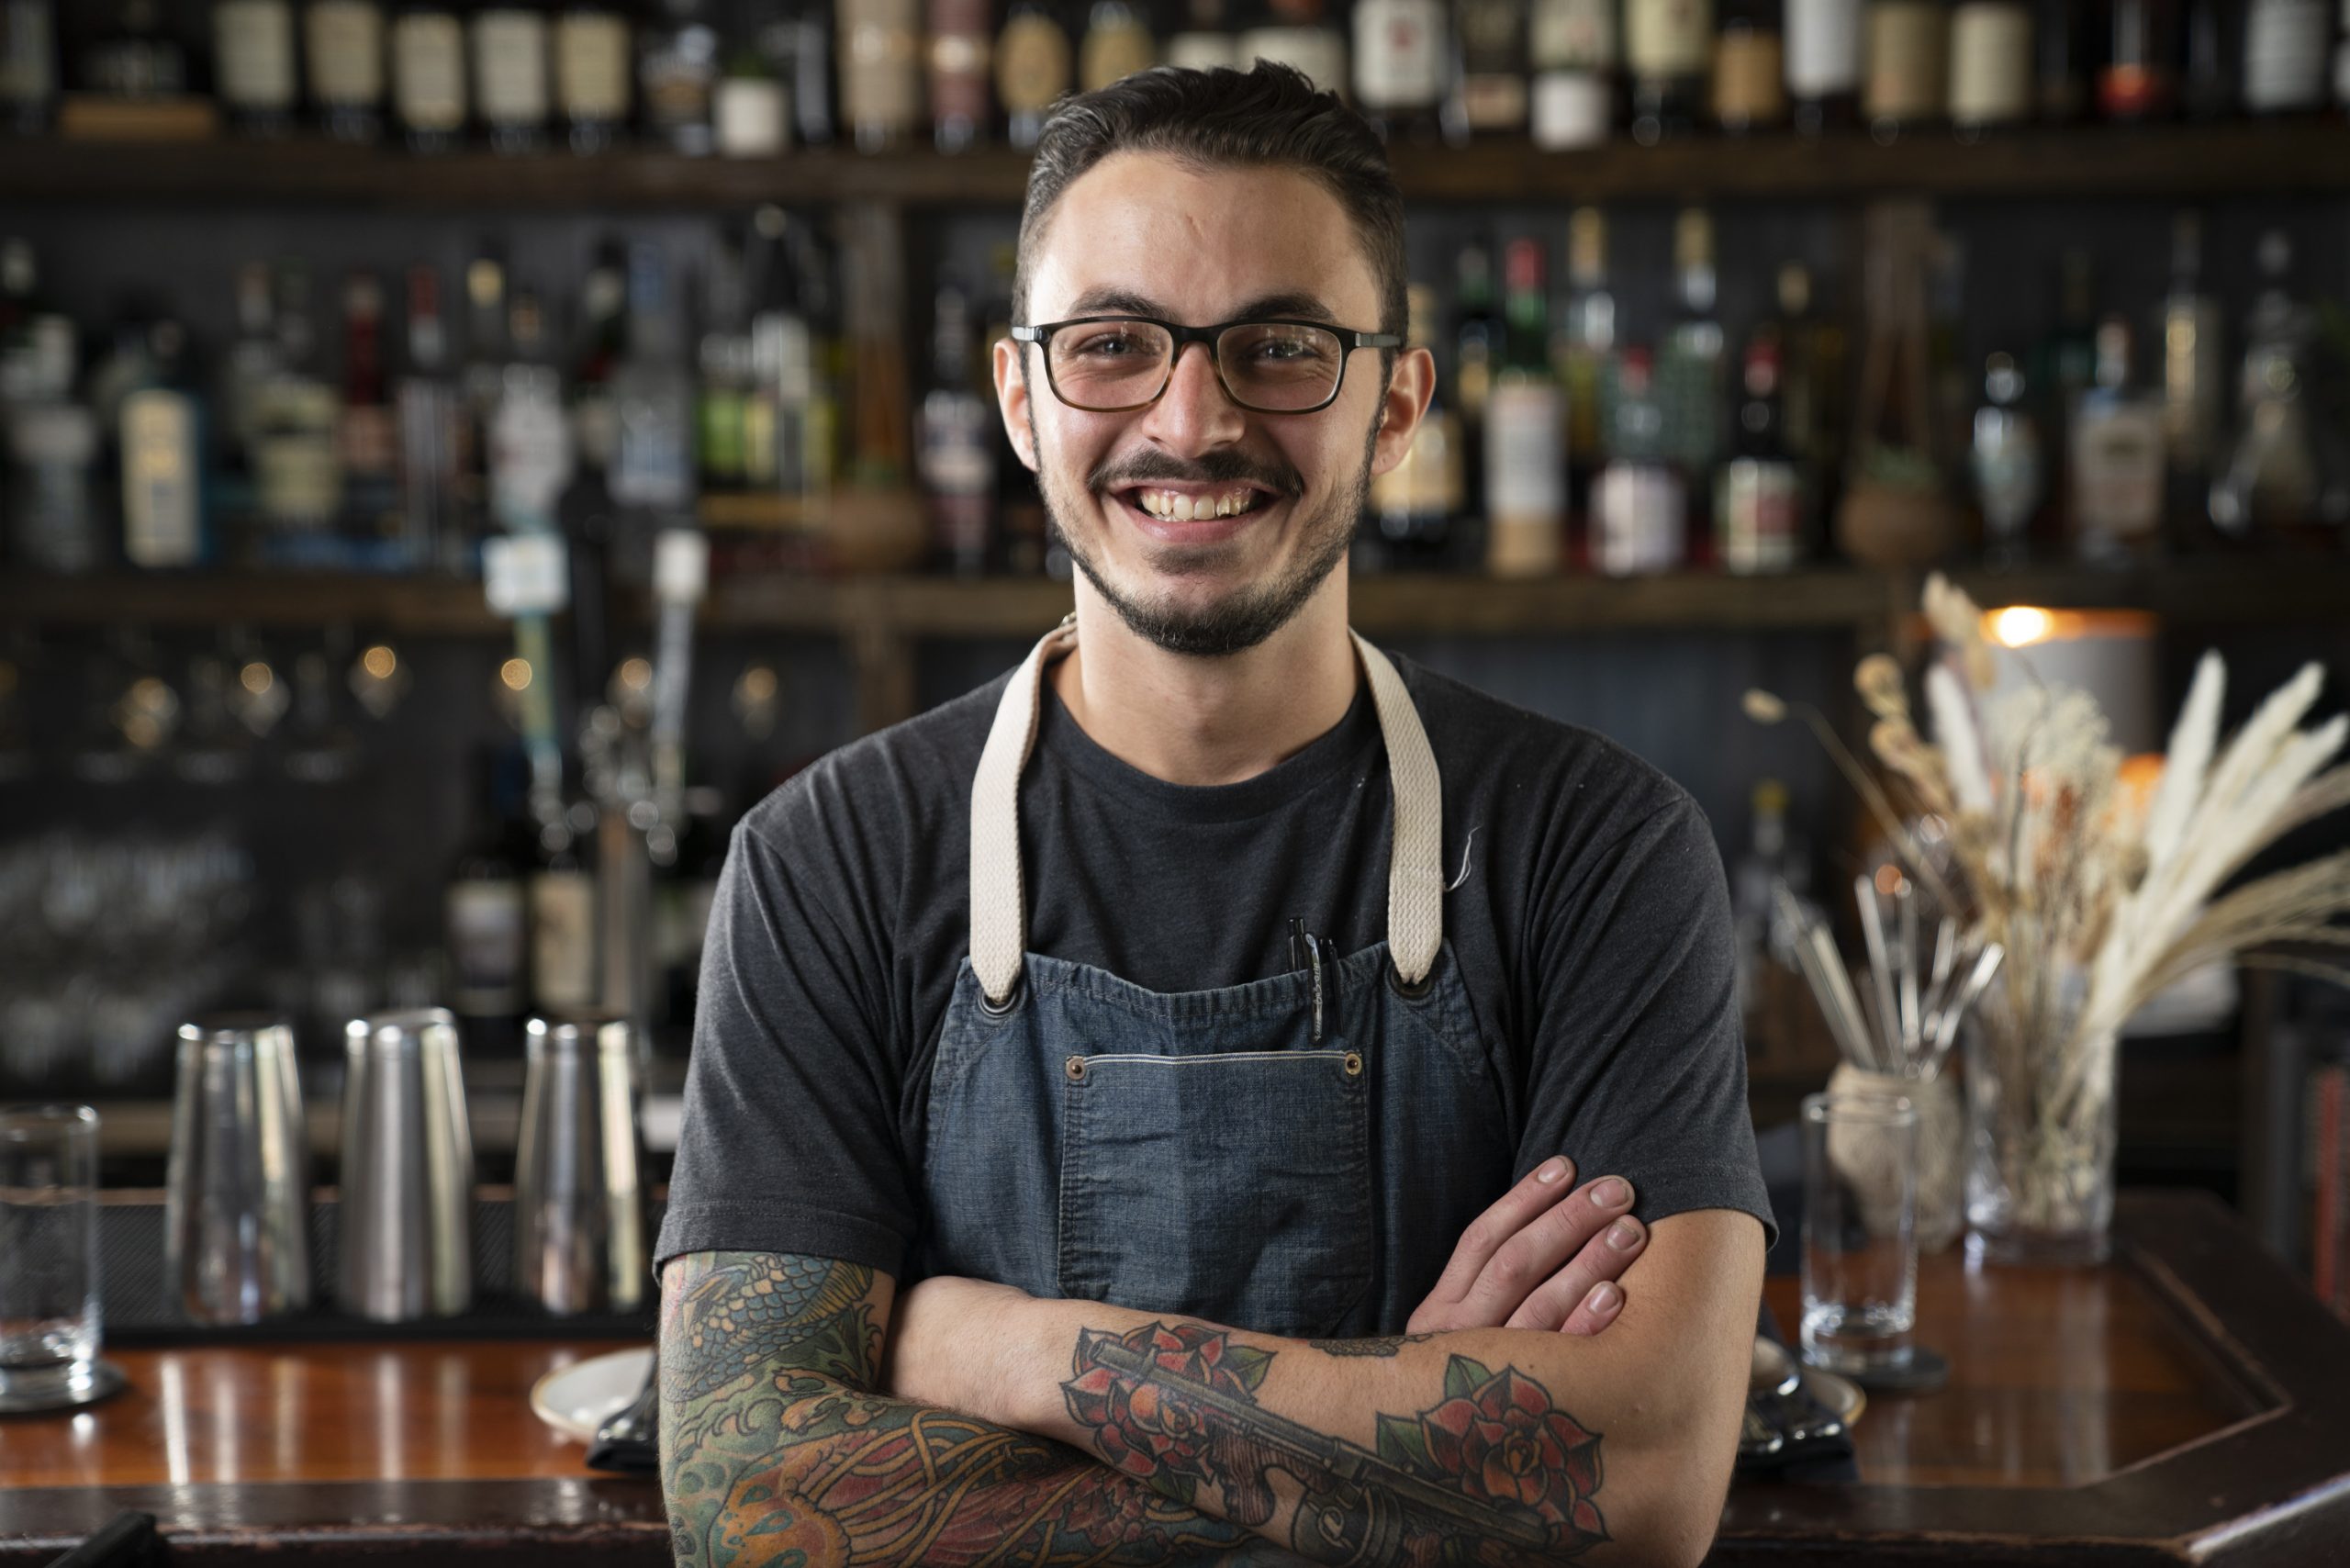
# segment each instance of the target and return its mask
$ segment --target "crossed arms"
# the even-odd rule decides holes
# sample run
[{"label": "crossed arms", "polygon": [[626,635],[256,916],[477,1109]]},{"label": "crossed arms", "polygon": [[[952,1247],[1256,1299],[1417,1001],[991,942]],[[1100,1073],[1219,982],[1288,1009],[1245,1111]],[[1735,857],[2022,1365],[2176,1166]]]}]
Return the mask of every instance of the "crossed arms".
[{"label": "crossed arms", "polygon": [[1762,1269],[1762,1227],[1734,1210],[1699,1210],[1658,1220],[1625,1276],[1625,1305],[1605,1331],[1524,1315],[1540,1292],[1491,1283],[1539,1253],[1512,1241],[1451,1271],[1412,1323],[1425,1331],[1388,1340],[1305,1341],[951,1278],[923,1280],[900,1298],[888,1273],[828,1260],[761,1253],[694,1253],[672,1260],[663,1274],[661,1460],[679,1563],[1149,1564],[1188,1562],[1476,1563],[1499,1568],[1561,1562],[1695,1565],[1710,1545],[1731,1471]]}]

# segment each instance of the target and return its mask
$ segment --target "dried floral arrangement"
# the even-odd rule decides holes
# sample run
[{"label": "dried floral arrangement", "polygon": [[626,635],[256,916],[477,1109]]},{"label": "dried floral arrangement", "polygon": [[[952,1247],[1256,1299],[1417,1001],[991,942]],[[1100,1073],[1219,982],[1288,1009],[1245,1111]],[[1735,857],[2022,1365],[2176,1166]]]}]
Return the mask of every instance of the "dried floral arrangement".
[{"label": "dried floral arrangement", "polygon": [[[2350,717],[2301,728],[2322,686],[2321,668],[2311,663],[2269,697],[2223,747],[2218,728],[2226,672],[2216,653],[2202,657],[2152,790],[2129,790],[2102,711],[2089,693],[2033,679],[2000,692],[1998,659],[2019,657],[1985,638],[1983,611],[1939,573],[1927,582],[1923,610],[1946,652],[1926,672],[1922,688],[1934,741],[1920,735],[1899,665],[1884,654],[1862,660],[1854,682],[1874,719],[1868,745],[1915,801],[1915,821],[1851,755],[1816,710],[1799,710],[1866,801],[1910,875],[1970,924],[1970,938],[2005,949],[2005,970],[1985,1004],[2002,1038],[1995,1071],[2029,1095],[2040,1182],[2020,1172],[2025,1207],[2046,1204],[2037,1220],[2060,1226],[2099,1126],[2109,1140],[2113,1053],[2120,1025],[2151,998],[2203,966],[2224,959],[2295,970],[2350,985],[2350,964],[2263,948],[2350,949],[2350,852],[2336,853],[2221,890],[2255,857],[2287,833],[2350,803],[2350,766],[2337,765]],[[1754,690],[1745,700],[1750,717],[1774,723],[1791,711],[1776,696]]]}]

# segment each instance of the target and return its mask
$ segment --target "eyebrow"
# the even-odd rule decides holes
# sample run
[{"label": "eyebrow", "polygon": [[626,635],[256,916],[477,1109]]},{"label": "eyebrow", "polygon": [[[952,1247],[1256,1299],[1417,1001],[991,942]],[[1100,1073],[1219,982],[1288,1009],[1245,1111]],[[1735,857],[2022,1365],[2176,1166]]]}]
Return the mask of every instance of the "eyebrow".
[{"label": "eyebrow", "polygon": [[[1315,296],[1300,292],[1281,292],[1261,296],[1243,303],[1229,319],[1236,321],[1272,319],[1298,319],[1336,325],[1336,314]],[[1069,307],[1072,317],[1109,313],[1155,317],[1169,320],[1177,319],[1164,304],[1132,291],[1111,287],[1098,287],[1082,292]]]}]

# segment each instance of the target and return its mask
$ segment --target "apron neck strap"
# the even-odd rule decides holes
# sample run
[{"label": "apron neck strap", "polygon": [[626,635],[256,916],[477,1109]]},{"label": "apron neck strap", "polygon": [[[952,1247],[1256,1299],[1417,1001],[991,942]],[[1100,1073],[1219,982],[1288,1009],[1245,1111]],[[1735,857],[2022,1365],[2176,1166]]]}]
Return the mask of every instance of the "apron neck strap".
[{"label": "apron neck strap", "polygon": [[[1017,790],[1037,733],[1043,669],[1077,644],[1074,612],[1037,643],[1013,676],[999,705],[973,778],[970,826],[970,961],[989,1002],[1007,1006],[1019,980],[1025,950],[1024,885],[1018,834]],[[1441,784],[1434,756],[1409,693],[1390,661],[1366,639],[1348,632],[1370,686],[1390,766],[1393,818],[1389,877],[1388,933],[1391,958],[1406,985],[1417,986],[1432,969],[1442,937]]]}]

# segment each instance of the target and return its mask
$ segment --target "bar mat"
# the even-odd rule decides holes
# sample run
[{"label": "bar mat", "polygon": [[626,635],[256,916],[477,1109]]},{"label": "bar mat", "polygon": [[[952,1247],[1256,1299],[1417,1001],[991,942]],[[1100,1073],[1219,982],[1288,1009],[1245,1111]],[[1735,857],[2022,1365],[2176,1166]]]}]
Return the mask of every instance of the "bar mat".
[{"label": "bar mat", "polygon": [[[99,1210],[103,1342],[110,1349],[162,1348],[352,1339],[389,1341],[498,1338],[654,1338],[657,1316],[657,1292],[648,1277],[646,1304],[635,1312],[555,1316],[513,1292],[514,1204],[510,1198],[477,1196],[474,1207],[475,1301],[471,1309],[457,1316],[387,1324],[343,1314],[335,1307],[339,1247],[339,1203],[321,1195],[309,1207],[309,1240],[313,1305],[306,1312],[251,1325],[220,1326],[189,1321],[172,1290],[165,1268],[164,1209],[162,1204],[103,1204]],[[665,1204],[657,1198],[648,1204],[647,1236],[657,1235]]]}]

